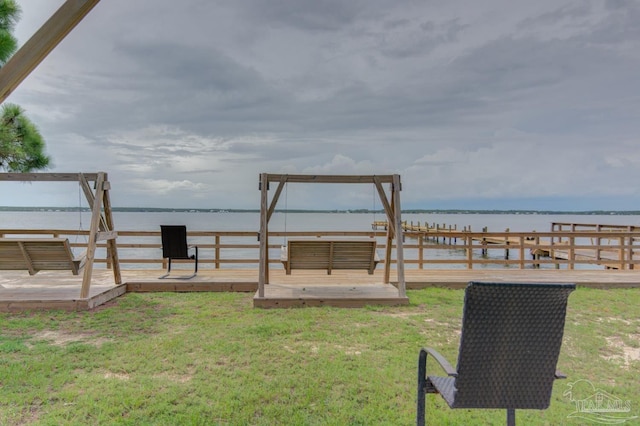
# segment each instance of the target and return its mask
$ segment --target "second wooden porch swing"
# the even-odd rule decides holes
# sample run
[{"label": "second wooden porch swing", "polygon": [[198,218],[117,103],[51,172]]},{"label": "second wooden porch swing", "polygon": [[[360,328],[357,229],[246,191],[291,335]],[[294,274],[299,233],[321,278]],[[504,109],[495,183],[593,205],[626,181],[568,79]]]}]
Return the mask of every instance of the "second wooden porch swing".
[{"label": "second wooden porch swing", "polygon": [[[398,286],[398,297],[406,297],[404,273],[404,263],[401,224],[400,196],[401,184],[399,175],[295,175],[262,173],[260,177],[261,207],[259,239],[260,243],[258,298],[264,297],[264,286],[269,283],[269,238],[268,224],[281,194],[287,183],[325,183],[348,184],[361,183],[374,185],[376,189],[390,225],[387,229],[384,276],[384,284],[390,284],[390,261],[395,238]],[[337,269],[365,269],[371,274],[380,260],[376,255],[376,240],[326,240],[322,239],[302,240],[297,239],[288,241],[281,258],[287,274],[290,274],[292,269],[326,269],[328,274]],[[268,198],[269,183],[277,182],[278,186],[270,202]],[[382,185],[389,184],[390,188],[389,198]]]}]

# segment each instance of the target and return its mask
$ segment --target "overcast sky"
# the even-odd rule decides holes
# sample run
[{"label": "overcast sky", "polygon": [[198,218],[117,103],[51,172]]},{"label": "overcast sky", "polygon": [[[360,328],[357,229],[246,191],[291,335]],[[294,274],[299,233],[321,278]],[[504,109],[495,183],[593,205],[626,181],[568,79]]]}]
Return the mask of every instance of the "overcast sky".
[{"label": "overcast sky", "polygon": [[[640,2],[634,0],[586,1],[544,0],[523,3],[506,0],[465,1],[369,0],[267,0],[225,1],[203,0],[102,0],[6,101],[21,105],[41,130],[54,164],[50,171],[107,171],[112,182],[112,202],[115,207],[136,206],[208,208],[259,208],[258,173],[400,174],[403,181],[402,208],[529,209],[587,210],[596,209],[640,210]],[[381,208],[369,186],[312,185],[290,184],[287,195],[288,208]],[[2,184],[0,205],[73,205],[79,202],[76,185],[41,184]],[[61,4],[64,0],[21,0],[23,14],[15,32],[22,45]]]}]

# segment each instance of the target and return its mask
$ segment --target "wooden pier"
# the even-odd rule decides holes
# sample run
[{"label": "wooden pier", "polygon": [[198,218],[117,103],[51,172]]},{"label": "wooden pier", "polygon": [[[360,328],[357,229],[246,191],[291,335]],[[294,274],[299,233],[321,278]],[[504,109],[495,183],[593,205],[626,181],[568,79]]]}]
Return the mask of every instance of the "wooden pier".
[{"label": "wooden pier", "polygon": [[[406,232],[423,233],[437,233],[458,232],[458,228],[457,225],[438,224],[434,223],[430,225],[427,223],[422,224],[418,221],[415,225],[413,222],[402,221],[402,230]],[[374,221],[372,224],[372,229],[375,230],[381,229],[386,230],[388,225],[387,221]],[[471,231],[470,227],[465,226],[461,231]]]},{"label": "wooden pier", "polygon": [[[406,236],[439,243],[453,245],[458,244],[458,239],[462,240],[466,239],[480,244],[481,256],[487,256],[489,249],[504,249],[504,260],[510,260],[510,251],[526,248],[533,259],[547,258],[559,261],[567,261],[572,269],[576,262],[602,265],[607,269],[634,269],[635,265],[633,261],[634,256],[640,249],[637,245],[640,240],[640,227],[624,225],[586,224],[551,222],[551,233],[528,232],[524,238],[521,232],[511,233],[508,228],[503,232],[489,232],[485,226],[480,233],[471,231],[469,226],[459,231],[456,226],[423,223],[403,222],[402,226]],[[372,223],[372,229],[386,228],[386,221],[377,221]],[[559,267],[561,263],[556,261],[555,265]]]}]

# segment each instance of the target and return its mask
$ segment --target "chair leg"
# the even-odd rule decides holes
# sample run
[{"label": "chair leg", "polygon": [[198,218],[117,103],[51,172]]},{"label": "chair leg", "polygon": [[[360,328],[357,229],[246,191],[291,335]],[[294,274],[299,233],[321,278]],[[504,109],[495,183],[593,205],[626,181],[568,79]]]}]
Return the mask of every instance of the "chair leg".
[{"label": "chair leg", "polygon": [[422,348],[419,355],[418,366],[418,376],[417,399],[417,409],[416,422],[417,426],[424,426],[425,424],[426,393],[426,364],[427,352]]},{"label": "chair leg", "polygon": [[515,409],[510,409],[507,409],[507,426],[515,426]]},{"label": "chair leg", "polygon": [[168,261],[168,265],[166,274],[162,275],[164,276],[159,277],[159,279],[163,279],[169,276],[171,271],[171,259],[169,256]]},{"label": "chair leg", "polygon": [[195,264],[194,277],[197,274],[198,270],[198,248],[199,247],[195,246],[195,256],[194,261],[195,259]]},{"label": "chair leg", "polygon": [[[190,258],[194,260],[194,272],[191,276],[181,277],[175,277],[172,279],[188,279],[192,278],[196,276],[198,271],[198,249],[199,248],[195,247],[195,254],[190,257]],[[168,277],[170,275],[171,269],[171,258],[168,258],[168,262],[167,273],[159,278],[159,279],[163,279]]]}]

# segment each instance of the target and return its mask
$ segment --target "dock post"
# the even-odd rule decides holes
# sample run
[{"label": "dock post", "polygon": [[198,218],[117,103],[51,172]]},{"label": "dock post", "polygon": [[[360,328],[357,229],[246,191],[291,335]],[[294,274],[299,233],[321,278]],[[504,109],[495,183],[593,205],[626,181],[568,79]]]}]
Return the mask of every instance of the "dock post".
[{"label": "dock post", "polygon": [[[487,237],[483,236],[482,241],[482,247],[481,252],[482,256],[487,256],[488,252],[486,238]],[[488,227],[483,227],[482,232],[484,233],[488,232]]]},{"label": "dock post", "polygon": [[[505,260],[509,260],[509,248],[508,248],[510,241],[509,242],[509,238],[508,234],[505,238],[505,243],[507,247],[505,249]],[[505,230],[506,233],[509,233],[511,229],[507,228]]]},{"label": "dock post", "polygon": [[[541,255],[539,247],[540,243],[540,237],[536,235],[535,238],[535,245],[536,249],[532,253],[534,261],[535,260],[540,260]],[[539,269],[540,267],[541,266],[539,262],[533,263],[533,267]]]}]

